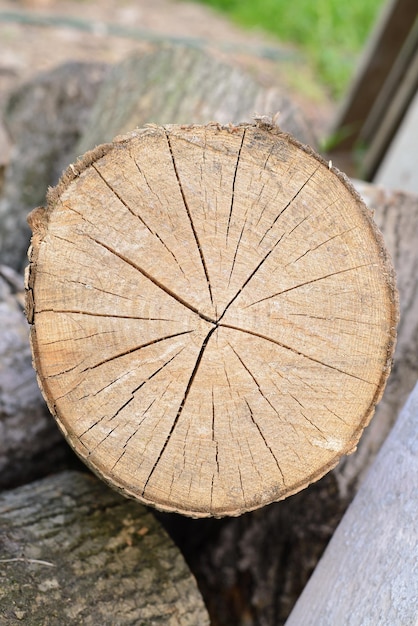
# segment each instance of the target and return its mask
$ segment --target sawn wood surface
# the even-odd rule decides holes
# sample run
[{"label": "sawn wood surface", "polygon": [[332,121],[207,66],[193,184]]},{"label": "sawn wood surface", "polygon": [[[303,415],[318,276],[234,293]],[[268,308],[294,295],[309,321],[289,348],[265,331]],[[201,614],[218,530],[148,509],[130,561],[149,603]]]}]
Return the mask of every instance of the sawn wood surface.
[{"label": "sawn wood surface", "polygon": [[49,196],[48,207],[33,212],[31,262],[27,275],[27,306],[35,364],[46,401],[71,445],[96,473],[122,492],[161,509],[197,516],[236,515],[293,494],[334,467],[340,457],[353,451],[382,394],[392,359],[398,308],[393,272],[380,236],[365,205],[347,179],[311,151],[277,129],[261,123],[253,126],[150,126],[95,149],[70,168]]}]

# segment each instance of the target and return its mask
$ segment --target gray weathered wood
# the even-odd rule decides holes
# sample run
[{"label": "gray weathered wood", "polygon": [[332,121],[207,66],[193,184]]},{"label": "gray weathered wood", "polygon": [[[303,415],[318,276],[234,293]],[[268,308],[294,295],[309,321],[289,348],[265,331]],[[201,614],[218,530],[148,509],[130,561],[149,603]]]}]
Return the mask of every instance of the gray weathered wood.
[{"label": "gray weathered wood", "polygon": [[9,163],[5,171],[0,200],[0,262],[21,270],[26,261],[26,252],[30,235],[26,220],[27,214],[34,206],[43,203],[48,186],[56,183],[62,171],[74,157],[75,145],[86,128],[88,115],[107,67],[101,64],[68,62],[53,70],[37,75],[30,81],[18,87],[10,96],[4,112],[4,122],[13,145]]},{"label": "gray weathered wood", "polygon": [[114,67],[100,89],[93,107],[88,128],[78,144],[77,156],[99,144],[112,141],[115,135],[125,133],[149,123],[160,124],[203,124],[213,121],[223,124],[249,122],[257,115],[272,116],[279,112],[279,121],[282,129],[293,134],[303,143],[307,143],[314,147],[317,141],[315,134],[293,102],[277,87],[263,85],[247,72],[214,56],[206,51],[195,47],[165,44],[157,46],[147,54],[135,53]]},{"label": "gray weathered wood", "polygon": [[307,586],[286,623],[286,626],[333,626],[340,623],[349,626],[367,625],[392,626],[415,626],[418,622],[418,537],[417,530],[418,508],[418,384],[409,399],[364,482],[341,522]]},{"label": "gray weathered wood", "polygon": [[60,626],[64,624],[81,624],[91,626],[139,625],[192,626],[209,624],[209,620],[194,579],[179,552],[155,519],[145,508],[114,493],[92,476],[74,472],[65,472],[0,495],[0,624],[20,622],[48,626]]}]

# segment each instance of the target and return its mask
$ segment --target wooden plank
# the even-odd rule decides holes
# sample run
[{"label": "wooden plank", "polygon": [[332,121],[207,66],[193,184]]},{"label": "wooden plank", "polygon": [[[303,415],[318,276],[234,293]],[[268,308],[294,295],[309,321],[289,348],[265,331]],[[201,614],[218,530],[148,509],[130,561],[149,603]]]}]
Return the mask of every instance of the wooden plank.
[{"label": "wooden plank", "polygon": [[[411,44],[412,52],[408,60],[399,59],[397,71],[392,72],[384,91],[377,100],[361,133],[361,142],[368,146],[361,164],[361,175],[370,181],[374,176],[393,140],[399,136],[400,125],[409,111],[418,87],[418,20],[412,36],[414,40]],[[417,134],[414,130],[414,126],[410,126],[409,131],[413,136]]]},{"label": "wooden plank", "polygon": [[412,626],[418,624],[418,546],[417,529],[418,507],[418,384],[414,390],[380,452],[365,481],[336,531],[320,562],[286,623],[286,626],[323,626],[341,624],[351,626],[378,624],[382,626]]},{"label": "wooden plank", "polygon": [[384,9],[370,39],[355,79],[345,101],[342,106],[334,126],[334,132],[346,130],[347,134],[336,146],[335,152],[342,152],[351,150],[359,138],[361,130],[378,98],[389,74],[394,66],[405,42],[413,26],[417,13],[417,7],[416,0],[390,0]]}]

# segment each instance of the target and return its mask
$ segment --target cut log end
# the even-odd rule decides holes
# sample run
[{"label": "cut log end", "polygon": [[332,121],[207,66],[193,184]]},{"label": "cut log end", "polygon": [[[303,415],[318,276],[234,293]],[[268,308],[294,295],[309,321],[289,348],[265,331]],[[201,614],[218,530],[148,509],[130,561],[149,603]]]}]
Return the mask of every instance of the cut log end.
[{"label": "cut log end", "polygon": [[353,451],[382,394],[390,369],[398,315],[398,304],[392,267],[369,212],[345,177],[296,140],[267,125],[211,126],[149,126],[97,149],[69,169],[53,192],[41,221],[32,219],[33,234],[28,286],[28,304],[33,316],[31,335],[34,361],[44,396],[69,442],[82,459],[101,477],[124,494],[161,509],[197,516],[237,515],[291,495],[328,472],[343,455]]}]

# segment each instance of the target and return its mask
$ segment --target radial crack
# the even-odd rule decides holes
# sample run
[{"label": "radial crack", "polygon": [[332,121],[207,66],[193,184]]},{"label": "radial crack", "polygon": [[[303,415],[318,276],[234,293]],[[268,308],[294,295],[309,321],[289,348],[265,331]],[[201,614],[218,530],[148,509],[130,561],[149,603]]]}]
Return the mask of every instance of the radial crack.
[{"label": "radial crack", "polygon": [[278,239],[274,245],[266,254],[253,271],[248,277],[232,299],[230,301],[225,308],[222,314],[218,319],[218,324],[227,312],[227,311],[243,290],[250,281],[256,274],[261,267],[267,260],[272,253],[276,248],[283,238],[285,233],[283,233],[279,239]]},{"label": "radial crack", "polygon": [[361,264],[361,265],[330,273],[298,284],[266,297],[260,299],[250,304],[245,306],[244,308],[248,308],[255,305],[267,300],[271,299],[283,294],[294,290],[299,288],[334,276],[352,271],[366,267],[370,267],[369,263],[365,264]]},{"label": "radial crack", "polygon": [[184,191],[179,175],[173,152],[171,143],[168,132],[166,130],[166,137],[172,161],[173,167],[179,188],[183,202],[188,218],[191,228],[201,261],[205,276],[208,288],[211,303],[213,304],[213,299],[211,285],[208,273],[207,267],[202,248],[197,233]]},{"label": "radial crack", "polygon": [[127,448],[129,443],[137,434],[141,425],[146,418],[146,414],[155,402],[157,400],[154,398],[142,414],[141,419],[138,424],[136,429],[130,434],[123,445],[123,451],[113,465],[110,470],[112,472],[116,466],[122,459],[127,452]]},{"label": "radial crack", "polygon": [[151,234],[155,234],[153,231],[143,219],[141,216],[134,212],[128,204],[112,186],[106,179],[100,171],[95,163],[92,163],[92,168],[96,171],[98,175],[101,179],[111,191],[125,207],[132,215],[140,221]]},{"label": "radial crack", "polygon": [[294,201],[317,172],[321,166],[319,164],[314,171],[303,184],[289,201],[282,209],[278,214],[274,220],[271,225],[264,234],[259,243],[260,245],[268,234],[273,228],[279,219],[291,205]]},{"label": "radial crack", "polygon": [[114,360],[133,353],[150,346],[158,343],[164,341],[187,334],[195,331],[191,330],[188,330],[155,339],[126,350],[106,359],[104,359],[96,364],[88,367],[81,372],[83,372],[94,369],[102,365],[110,362]]},{"label": "radial crack", "polygon": [[241,143],[238,152],[233,179],[232,187],[231,202],[226,232],[226,239],[228,240],[231,221],[234,206],[235,196],[235,188],[238,169],[241,153],[246,133],[246,130],[244,130],[242,136]]},{"label": "radial crack", "polygon": [[[173,258],[183,275],[185,275],[184,271],[175,255],[171,249],[167,245],[158,233],[153,230],[145,221],[141,216],[133,211],[130,207],[123,199],[115,190],[105,178],[93,163],[93,167],[103,181],[108,187],[116,196],[119,200],[128,210],[128,211],[142,223],[152,235],[156,237],[158,241],[162,244],[167,251]],[[135,160],[134,161],[139,171],[143,176],[149,188],[148,182],[142,172],[139,168]]]},{"label": "radial crack", "polygon": [[349,232],[350,232],[358,228],[359,227],[355,226],[353,227],[345,230],[330,237],[324,241],[317,245],[312,248],[308,248],[305,252],[295,259],[288,263],[285,267],[286,268],[290,265],[292,265],[297,262],[311,252],[312,252],[318,249],[324,245],[328,243],[334,239],[341,237]]},{"label": "radial crack", "polygon": [[244,221],[238,241],[236,247],[230,272],[229,278],[228,281],[228,287],[229,287],[234,269],[238,252],[241,242],[246,224],[247,220],[247,215],[245,215],[245,217]]},{"label": "radial crack", "polygon": [[147,321],[166,321],[171,322],[178,321],[173,319],[165,318],[156,318],[136,316],[123,315],[102,313],[85,311],[80,310],[76,309],[72,310],[56,309],[50,308],[52,309],[43,309],[35,312],[38,314],[50,312],[62,314],[84,315],[88,316],[109,318],[110,319],[125,319]]},{"label": "radial crack", "polygon": [[69,342],[85,341],[94,337],[100,336],[108,334],[114,334],[114,330],[109,331],[102,331],[94,333],[80,337],[71,337],[64,339],[60,339],[41,343],[43,346],[47,346]]},{"label": "radial crack", "polygon": [[[121,294],[114,293],[114,292],[103,289],[94,285],[80,281],[74,280],[69,280],[68,282],[73,284],[80,285],[87,288],[87,289],[91,289],[103,293],[114,296],[118,298],[124,299],[130,301],[132,301],[128,297]],[[64,283],[67,281],[60,281]]]},{"label": "radial crack", "polygon": [[286,486],[284,475],[277,458],[268,442],[254,416],[253,410],[249,404],[248,399],[244,398],[246,404],[249,411],[252,422],[257,429],[266,447],[273,458],[276,464],[282,478],[284,486]]},{"label": "radial crack", "polygon": [[184,394],[169,432],[164,443],[160,453],[153,466],[144,485],[142,492],[143,496],[148,484],[153,474],[165,451],[182,413],[187,400],[194,380],[202,360],[205,351],[209,341],[214,332],[218,328],[215,325],[207,334],[203,342],[187,384]]},{"label": "radial crack", "polygon": [[264,340],[272,343],[299,356],[309,359],[311,361],[340,373],[371,385],[377,386],[372,382],[348,372],[310,356],[290,346],[266,336],[251,330],[241,328],[230,324],[220,323],[220,327],[228,328],[257,337]]},{"label": "radial crack", "polygon": [[161,371],[166,367],[182,352],[184,348],[182,348],[167,361],[144,380],[134,389],[133,389],[131,393],[131,397],[122,405],[119,408],[116,412],[110,419],[109,421],[115,419],[118,415],[129,403],[133,401],[136,393],[148,382],[153,378]]},{"label": "radial crack", "polygon": [[216,438],[215,435],[215,410],[214,391],[213,384],[212,386],[212,441],[215,445],[215,463],[216,461],[217,470],[218,476],[219,474],[219,443]]},{"label": "radial crack", "polygon": [[94,238],[90,237],[92,241],[106,249],[111,253],[135,269],[156,286],[168,295],[203,319],[209,322],[214,323],[212,319],[202,313],[196,308],[166,287],[142,268],[129,259],[106,244]]},{"label": "radial crack", "polygon": [[240,362],[242,366],[253,380],[259,392],[263,398],[270,406],[273,410],[278,416],[280,419],[280,416],[277,410],[264,393],[258,381],[247,365],[245,364],[243,360],[240,356],[232,346],[231,344],[228,344],[231,349],[234,353],[237,358]]}]

